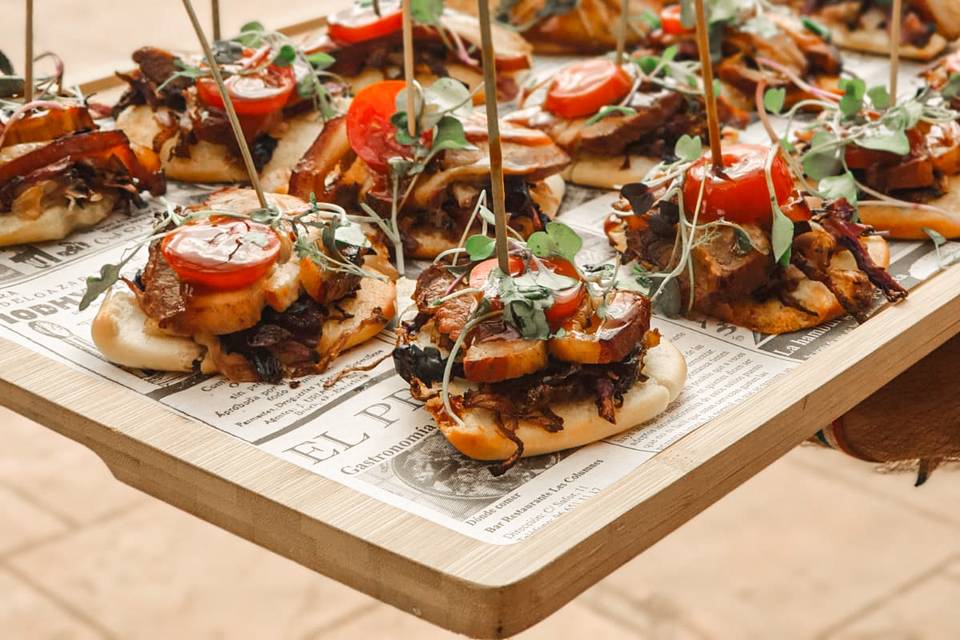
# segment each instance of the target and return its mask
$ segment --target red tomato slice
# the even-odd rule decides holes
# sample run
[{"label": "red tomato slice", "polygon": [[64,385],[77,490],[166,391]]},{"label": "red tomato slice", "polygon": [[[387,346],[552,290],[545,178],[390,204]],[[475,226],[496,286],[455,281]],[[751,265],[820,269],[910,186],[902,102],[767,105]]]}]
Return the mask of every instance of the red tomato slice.
[{"label": "red tomato slice", "polygon": [[387,36],[402,30],[402,13],[396,4],[391,4],[389,9],[381,6],[381,15],[377,16],[372,7],[363,7],[355,4],[352,8],[339,11],[327,16],[328,32],[331,39],[341,43],[350,44],[362,42]]},{"label": "red tomato slice", "polygon": [[[577,311],[586,293],[582,283],[577,284],[563,291],[556,292],[553,305],[544,312],[550,326],[555,330],[561,325],[563,321]],[[490,258],[475,265],[470,272],[469,281],[469,287],[483,290],[486,298],[493,299],[497,298],[497,292],[488,288],[488,278],[491,271],[498,266],[498,259]],[[548,258],[541,261],[551,270],[558,274],[579,280],[580,277],[574,265],[562,258]],[[524,264],[518,256],[509,256],[509,268],[513,276],[520,275],[524,270]],[[534,262],[534,271],[536,266]]]},{"label": "red tomato slice", "polygon": [[[497,292],[486,292],[486,286],[488,278],[491,271],[498,266],[498,258],[490,258],[475,265],[471,270],[469,278],[469,285],[471,288],[484,289],[485,293],[495,297]],[[508,256],[508,263],[512,276],[520,275],[524,270],[523,261],[517,256]]]},{"label": "red tomato slice", "polygon": [[[294,73],[292,68],[269,65],[256,73],[231,76],[224,81],[235,110],[239,115],[256,116],[266,115],[281,110],[286,104],[295,87]],[[199,98],[207,106],[218,109],[224,109],[224,104],[215,81],[211,78],[200,78],[196,83]]]},{"label": "red tomato slice", "polygon": [[660,14],[661,28],[665,34],[676,35],[683,35],[693,31],[684,27],[682,23],[682,8],[679,4],[666,6],[662,9]]},{"label": "red tomato slice", "polygon": [[167,261],[183,282],[215,289],[226,290],[242,288],[253,283],[265,275],[277,258],[281,245],[279,237],[269,226],[247,220],[224,217],[213,217],[182,226],[162,240],[161,250]]},{"label": "red tomato slice", "polygon": [[[368,86],[357,93],[351,103],[346,116],[347,136],[353,151],[373,169],[382,174],[388,173],[388,159],[398,156],[411,159],[411,153],[409,148],[397,141],[395,128],[390,119],[396,111],[396,96],[405,86],[404,81],[393,80],[379,82]],[[432,137],[432,132],[426,132],[423,137],[424,143],[429,144]]]},{"label": "red tomato slice", "polygon": [[611,61],[603,58],[594,58],[572,64],[560,70],[550,83],[544,105],[548,111],[565,118],[576,118],[594,114],[602,107],[618,101],[628,94],[633,82],[628,73]]},{"label": "red tomato slice", "polygon": [[[701,183],[706,175],[707,182],[704,190],[702,207],[699,216],[699,221],[704,222],[723,218],[732,222],[770,224],[772,213],[764,169],[768,147],[752,144],[739,144],[726,147],[723,153],[724,175],[713,174],[709,152],[692,164],[688,170],[684,184],[684,207],[692,215],[696,205]],[[772,180],[779,205],[784,203],[793,191],[794,179],[786,162],[779,154],[772,163]]]}]

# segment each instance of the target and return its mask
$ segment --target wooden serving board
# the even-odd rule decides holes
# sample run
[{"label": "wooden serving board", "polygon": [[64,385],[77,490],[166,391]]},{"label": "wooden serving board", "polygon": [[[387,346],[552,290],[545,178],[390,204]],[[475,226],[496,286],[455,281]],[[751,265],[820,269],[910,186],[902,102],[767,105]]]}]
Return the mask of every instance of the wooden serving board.
[{"label": "wooden serving board", "polygon": [[[756,395],[705,424],[575,509],[514,545],[490,544],[462,534],[282,460],[236,438],[185,417],[129,389],[45,357],[0,337],[0,403],[86,446],[99,455],[119,480],[295,561],[437,625],[475,637],[506,637],[537,623],[812,435],[818,428],[846,412],[960,331],[960,266],[954,266],[914,289],[906,302],[883,309],[875,317],[759,391]],[[110,88],[106,79],[97,88]]]}]

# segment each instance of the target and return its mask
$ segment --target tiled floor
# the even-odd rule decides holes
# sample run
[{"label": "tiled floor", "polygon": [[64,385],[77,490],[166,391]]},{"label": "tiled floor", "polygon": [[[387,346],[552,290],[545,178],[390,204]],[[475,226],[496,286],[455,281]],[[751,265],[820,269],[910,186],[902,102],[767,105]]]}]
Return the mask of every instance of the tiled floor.
[{"label": "tiled floor", "polygon": [[[853,640],[960,638],[960,487],[956,470],[939,470],[925,488],[913,489],[910,475],[875,473],[871,467],[815,447],[801,447],[521,637],[528,638],[642,638],[673,640],[720,638],[815,638]],[[81,446],[9,412],[0,411],[0,638],[13,640],[59,638],[447,638],[449,634],[351,590],[118,483],[96,457]]]}]

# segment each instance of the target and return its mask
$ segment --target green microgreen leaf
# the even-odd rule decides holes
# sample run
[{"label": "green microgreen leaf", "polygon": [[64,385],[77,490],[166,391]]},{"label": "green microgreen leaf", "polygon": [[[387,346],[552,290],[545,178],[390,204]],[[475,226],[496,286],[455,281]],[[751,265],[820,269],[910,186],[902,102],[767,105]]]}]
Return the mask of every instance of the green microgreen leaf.
[{"label": "green microgreen leaf", "polygon": [[692,162],[700,158],[703,153],[702,142],[700,138],[685,134],[678,139],[674,149],[674,153],[677,157],[686,162]]},{"label": "green microgreen leaf", "polygon": [[830,176],[822,178],[818,184],[818,189],[826,199],[844,199],[852,205],[856,206],[858,190],[853,176],[848,170],[842,174],[835,176]]},{"label": "green microgreen leaf", "polygon": [[484,260],[492,256],[495,250],[496,243],[494,239],[487,236],[477,234],[469,237],[463,246],[465,248],[471,261],[477,261]]},{"label": "green microgreen leaf", "polygon": [[771,113],[778,114],[782,111],[785,103],[786,93],[786,89],[781,87],[776,88],[770,88],[765,92],[763,100],[765,109]]},{"label": "green microgreen leaf", "polygon": [[595,114],[588,119],[585,124],[590,125],[594,124],[604,118],[611,115],[616,114],[627,116],[631,116],[637,113],[635,109],[627,106],[617,105],[608,105],[603,107]]},{"label": "green microgreen leaf", "polygon": [[307,61],[317,70],[322,70],[328,68],[335,62],[335,58],[330,54],[323,52],[315,52],[306,56]]},{"label": "green microgreen leaf", "polygon": [[868,89],[867,95],[872,105],[876,108],[882,110],[886,109],[890,106],[891,102],[887,87],[880,85]]},{"label": "green microgreen leaf", "polygon": [[801,20],[802,24],[805,28],[818,36],[827,42],[830,42],[832,38],[832,33],[828,28],[816,21],[807,17],[803,17]]}]

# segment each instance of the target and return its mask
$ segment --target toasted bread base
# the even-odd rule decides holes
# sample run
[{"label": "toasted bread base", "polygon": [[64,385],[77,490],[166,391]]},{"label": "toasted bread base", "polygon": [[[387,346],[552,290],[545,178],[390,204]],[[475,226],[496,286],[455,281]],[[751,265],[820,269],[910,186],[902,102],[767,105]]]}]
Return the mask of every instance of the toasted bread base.
[{"label": "toasted bread base", "polygon": [[[857,51],[886,56],[890,55],[891,43],[888,31],[881,29],[861,29],[851,30],[844,24],[818,16],[817,20],[822,22],[830,31],[834,42],[840,47]],[[900,45],[900,56],[904,58],[922,61],[931,61],[946,49],[948,42],[944,37],[938,34],[933,34],[927,44],[922,48],[907,44]]]},{"label": "toasted bread base", "polygon": [[[133,293],[127,289],[118,287],[107,294],[92,324],[91,336],[95,345],[108,361],[126,367],[159,371],[190,372],[198,362],[203,373],[216,373],[228,370],[235,375],[239,369],[236,360],[229,362],[231,355],[221,352],[216,337],[202,336],[195,338],[171,335],[151,328],[152,324],[140,307]],[[396,314],[396,291],[394,283],[365,278],[355,295],[341,302],[339,306],[349,317],[343,320],[329,319],[324,323],[320,342],[317,347],[321,360],[317,370],[321,371],[346,350],[364,343],[378,334]],[[233,376],[234,381],[257,381],[251,368],[248,376]]]},{"label": "toasted bread base", "polygon": [[861,204],[860,209],[860,216],[865,223],[883,231],[889,232],[890,237],[900,239],[928,239],[924,227],[936,231],[948,238],[960,238],[960,174],[947,177],[947,189],[945,194],[926,203],[944,210],[940,212],[924,209],[904,208],[882,204]]},{"label": "toasted bread base", "polygon": [[[229,153],[226,146],[201,140],[190,146],[190,157],[186,158],[171,156],[178,137],[174,136],[162,145],[159,154],[167,177],[178,181],[207,183],[214,182],[235,182],[246,183],[248,179],[241,160]],[[285,193],[293,167],[323,129],[323,122],[315,112],[292,117],[271,134],[279,135],[277,146],[270,160],[261,172],[263,190]],[[152,109],[144,104],[127,107],[117,118],[117,127],[125,132],[132,142],[152,149],[154,137],[162,130]]]},{"label": "toasted bread base", "polygon": [[626,156],[600,156],[584,154],[574,157],[572,164],[562,173],[564,179],[583,186],[608,189],[618,189],[625,184],[641,181],[659,162],[657,159],[633,154]]},{"label": "toasted bread base", "polygon": [[7,246],[64,239],[74,230],[91,227],[107,218],[113,210],[117,200],[117,195],[108,189],[100,193],[101,199],[95,202],[89,202],[82,206],[69,206],[65,203],[48,207],[36,219],[27,219],[9,212],[0,212],[0,246]]},{"label": "toasted bread base", "polygon": [[[711,316],[764,334],[780,334],[809,329],[847,314],[831,291],[822,283],[803,278],[792,295],[810,314],[793,306],[787,305],[778,299],[771,298],[760,302],[749,298],[727,303],[715,305],[711,310]],[[870,236],[865,240],[868,250],[875,263],[885,268],[890,264],[889,247],[884,239],[878,236]],[[854,259],[847,250],[834,256],[832,264],[836,267],[853,270],[858,268]]]},{"label": "toasted bread base", "polygon": [[[624,397],[622,406],[616,409],[616,423],[610,423],[599,416],[593,399],[587,398],[572,402],[557,403],[550,408],[563,419],[563,430],[551,434],[542,427],[527,421],[520,421],[516,434],[524,444],[523,458],[582,446],[620,433],[650,420],[663,413],[680,392],[686,380],[687,369],[685,359],[678,349],[669,341],[661,340],[660,344],[646,352],[642,373],[647,377],[646,381],[637,383]],[[480,460],[505,460],[514,453],[516,445],[497,431],[493,412],[485,409],[467,409],[462,417],[465,426],[454,424],[446,415],[439,397],[427,402],[427,408],[434,416],[441,431],[451,444],[466,456]],[[451,393],[462,393],[464,387],[451,383]]]}]

